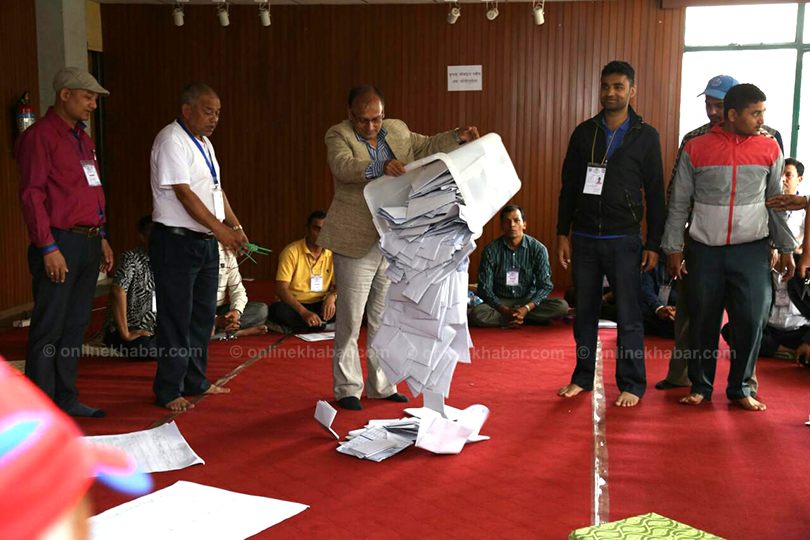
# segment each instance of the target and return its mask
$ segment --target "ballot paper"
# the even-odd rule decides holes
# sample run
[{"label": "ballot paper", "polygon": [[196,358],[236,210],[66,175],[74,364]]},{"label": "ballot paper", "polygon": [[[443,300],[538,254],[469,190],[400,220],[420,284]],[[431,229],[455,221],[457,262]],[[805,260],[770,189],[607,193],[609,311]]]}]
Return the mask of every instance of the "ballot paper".
[{"label": "ballot paper", "polygon": [[298,514],[310,507],[306,505],[264,497],[247,495],[185,481],[179,481],[171,486],[113,508],[90,518],[91,540],[176,540],[190,538],[229,540],[243,540]]},{"label": "ballot paper", "polygon": [[380,462],[414,444],[413,440],[387,430],[384,424],[377,424],[376,426],[368,425],[363,429],[354,431],[347,436],[347,441],[340,444],[337,449],[338,452],[363,459]]},{"label": "ballot paper", "polygon": [[368,184],[364,192],[375,225],[380,235],[380,247],[389,264],[387,274],[392,283],[387,292],[382,324],[369,344],[389,382],[393,384],[405,382],[413,396],[428,391],[447,398],[457,363],[469,363],[471,342],[466,317],[469,256],[476,247],[474,238],[480,235],[483,227],[520,188],[520,181],[499,136],[490,134],[449,154],[437,154],[408,165],[406,174],[396,178],[383,177]]},{"label": "ballot paper", "polygon": [[476,439],[489,414],[489,409],[482,405],[474,405],[463,410],[456,421],[443,418],[437,413],[431,411],[420,419],[420,426],[415,445],[420,448],[439,454],[458,454],[463,448],[469,439]]},{"label": "ballot paper", "polygon": [[142,471],[147,473],[168,471],[182,469],[197,464],[206,464],[203,460],[196,454],[183,437],[174,421],[152,429],[119,435],[83,437],[86,441],[96,444],[114,446],[123,450],[133,457]]},{"label": "ballot paper", "polygon": [[335,409],[325,401],[319,400],[317,403],[314,417],[320,426],[326,431],[332,435],[338,440],[340,439],[339,435],[331,428],[331,426],[337,413],[336,409]]},{"label": "ballot paper", "polygon": [[334,330],[329,332],[316,333],[300,334],[296,334],[296,337],[304,341],[309,342],[315,342],[333,340],[335,336]]}]

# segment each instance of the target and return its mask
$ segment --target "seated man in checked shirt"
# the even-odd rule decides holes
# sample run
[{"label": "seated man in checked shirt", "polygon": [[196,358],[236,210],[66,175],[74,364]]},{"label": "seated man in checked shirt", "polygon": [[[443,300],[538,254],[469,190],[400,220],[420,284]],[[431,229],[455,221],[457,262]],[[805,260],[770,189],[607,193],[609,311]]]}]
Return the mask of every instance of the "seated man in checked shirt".
[{"label": "seated man in checked shirt", "polygon": [[568,312],[568,303],[563,299],[547,297],[553,288],[550,276],[550,268],[547,250],[539,241],[524,233],[526,226],[523,210],[517,205],[507,205],[500,211],[500,222],[503,235],[486,246],[483,252],[479,268],[478,295],[485,301],[473,309],[469,317],[469,325],[475,326],[520,328],[524,323],[544,325],[550,324],[551,319],[563,316]]}]

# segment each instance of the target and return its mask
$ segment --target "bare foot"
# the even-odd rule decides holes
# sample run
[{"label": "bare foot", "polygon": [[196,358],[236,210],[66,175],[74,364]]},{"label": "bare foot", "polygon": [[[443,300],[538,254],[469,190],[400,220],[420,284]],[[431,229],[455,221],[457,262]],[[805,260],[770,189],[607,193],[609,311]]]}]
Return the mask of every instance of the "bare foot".
[{"label": "bare foot", "polygon": [[615,406],[622,407],[633,407],[637,405],[640,401],[639,397],[631,393],[624,391],[619,396],[616,402],[615,401]]},{"label": "bare foot", "polygon": [[700,405],[704,401],[704,397],[699,394],[694,393],[686,397],[681,399],[679,403],[690,405]]},{"label": "bare foot", "polygon": [[205,395],[222,394],[226,394],[231,392],[230,388],[223,387],[212,384],[204,393]]},{"label": "bare foot", "polygon": [[572,397],[580,393],[585,389],[575,384],[570,384],[559,390],[558,395],[564,397]]},{"label": "bare foot", "polygon": [[190,409],[196,406],[182,397],[179,397],[165,404],[164,407],[170,410],[178,412],[182,412]]},{"label": "bare foot", "polygon": [[265,335],[268,331],[268,327],[265,325],[259,325],[259,326],[237,331],[235,336],[242,337],[261,335]]},{"label": "bare foot", "polygon": [[766,410],[766,405],[763,403],[758,401],[750,397],[740,399],[735,401],[745,409],[751,411],[761,411]]}]

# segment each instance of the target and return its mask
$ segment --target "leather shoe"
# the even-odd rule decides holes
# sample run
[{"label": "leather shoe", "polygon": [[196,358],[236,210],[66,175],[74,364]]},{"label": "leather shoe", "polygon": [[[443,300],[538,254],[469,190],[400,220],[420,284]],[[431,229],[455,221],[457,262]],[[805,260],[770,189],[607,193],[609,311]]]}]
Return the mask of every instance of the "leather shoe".
[{"label": "leather shoe", "polygon": [[387,400],[402,403],[408,402],[409,400],[406,396],[400,393],[395,393],[383,399]]},{"label": "leather shoe", "polygon": [[362,410],[362,406],[359,398],[351,396],[338,399],[337,403],[340,407],[349,410]]}]

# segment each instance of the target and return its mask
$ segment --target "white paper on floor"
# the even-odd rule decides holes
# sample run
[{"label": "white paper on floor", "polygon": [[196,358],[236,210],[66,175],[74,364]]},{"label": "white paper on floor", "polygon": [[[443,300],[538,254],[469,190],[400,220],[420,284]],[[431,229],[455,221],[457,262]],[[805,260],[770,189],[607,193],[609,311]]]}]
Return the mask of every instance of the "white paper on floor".
[{"label": "white paper on floor", "polygon": [[168,471],[182,469],[197,464],[206,464],[189,445],[180,432],[175,422],[173,421],[153,429],[118,435],[84,437],[88,442],[118,447],[126,452],[135,459],[142,471],[147,473]]},{"label": "white paper on floor", "polygon": [[335,336],[334,330],[329,332],[313,333],[306,334],[306,333],[299,334],[295,334],[298,338],[306,342],[315,342],[333,340]]},{"label": "white paper on floor", "polygon": [[338,440],[341,438],[339,436],[331,427],[337,412],[330,404],[320,399],[317,403],[314,417],[320,426],[326,431],[332,435]]},{"label": "white paper on floor", "polygon": [[481,235],[483,227],[520,188],[520,181],[500,137],[495,134],[489,134],[448,154],[436,154],[408,165],[408,173],[396,178],[383,177],[368,184],[363,192],[380,236],[380,246],[389,264],[387,273],[392,282],[388,290],[382,324],[369,342],[389,382],[393,384],[405,382],[415,397],[427,389],[447,397],[457,362],[469,363],[472,344],[467,324],[468,257],[476,248],[474,239]]},{"label": "white paper on floor", "polygon": [[479,433],[489,414],[489,409],[482,405],[473,405],[462,411],[457,421],[442,418],[438,413],[426,408],[420,420],[420,425],[416,441],[416,446],[437,454],[458,454],[467,442],[473,442],[477,440],[484,440],[479,438]]},{"label": "white paper on floor", "polygon": [[307,505],[258,496],[247,495],[185,481],[179,481],[171,486],[113,508],[91,518],[91,540],[176,540],[188,538],[215,538],[219,540],[244,540],[307,509]]}]

